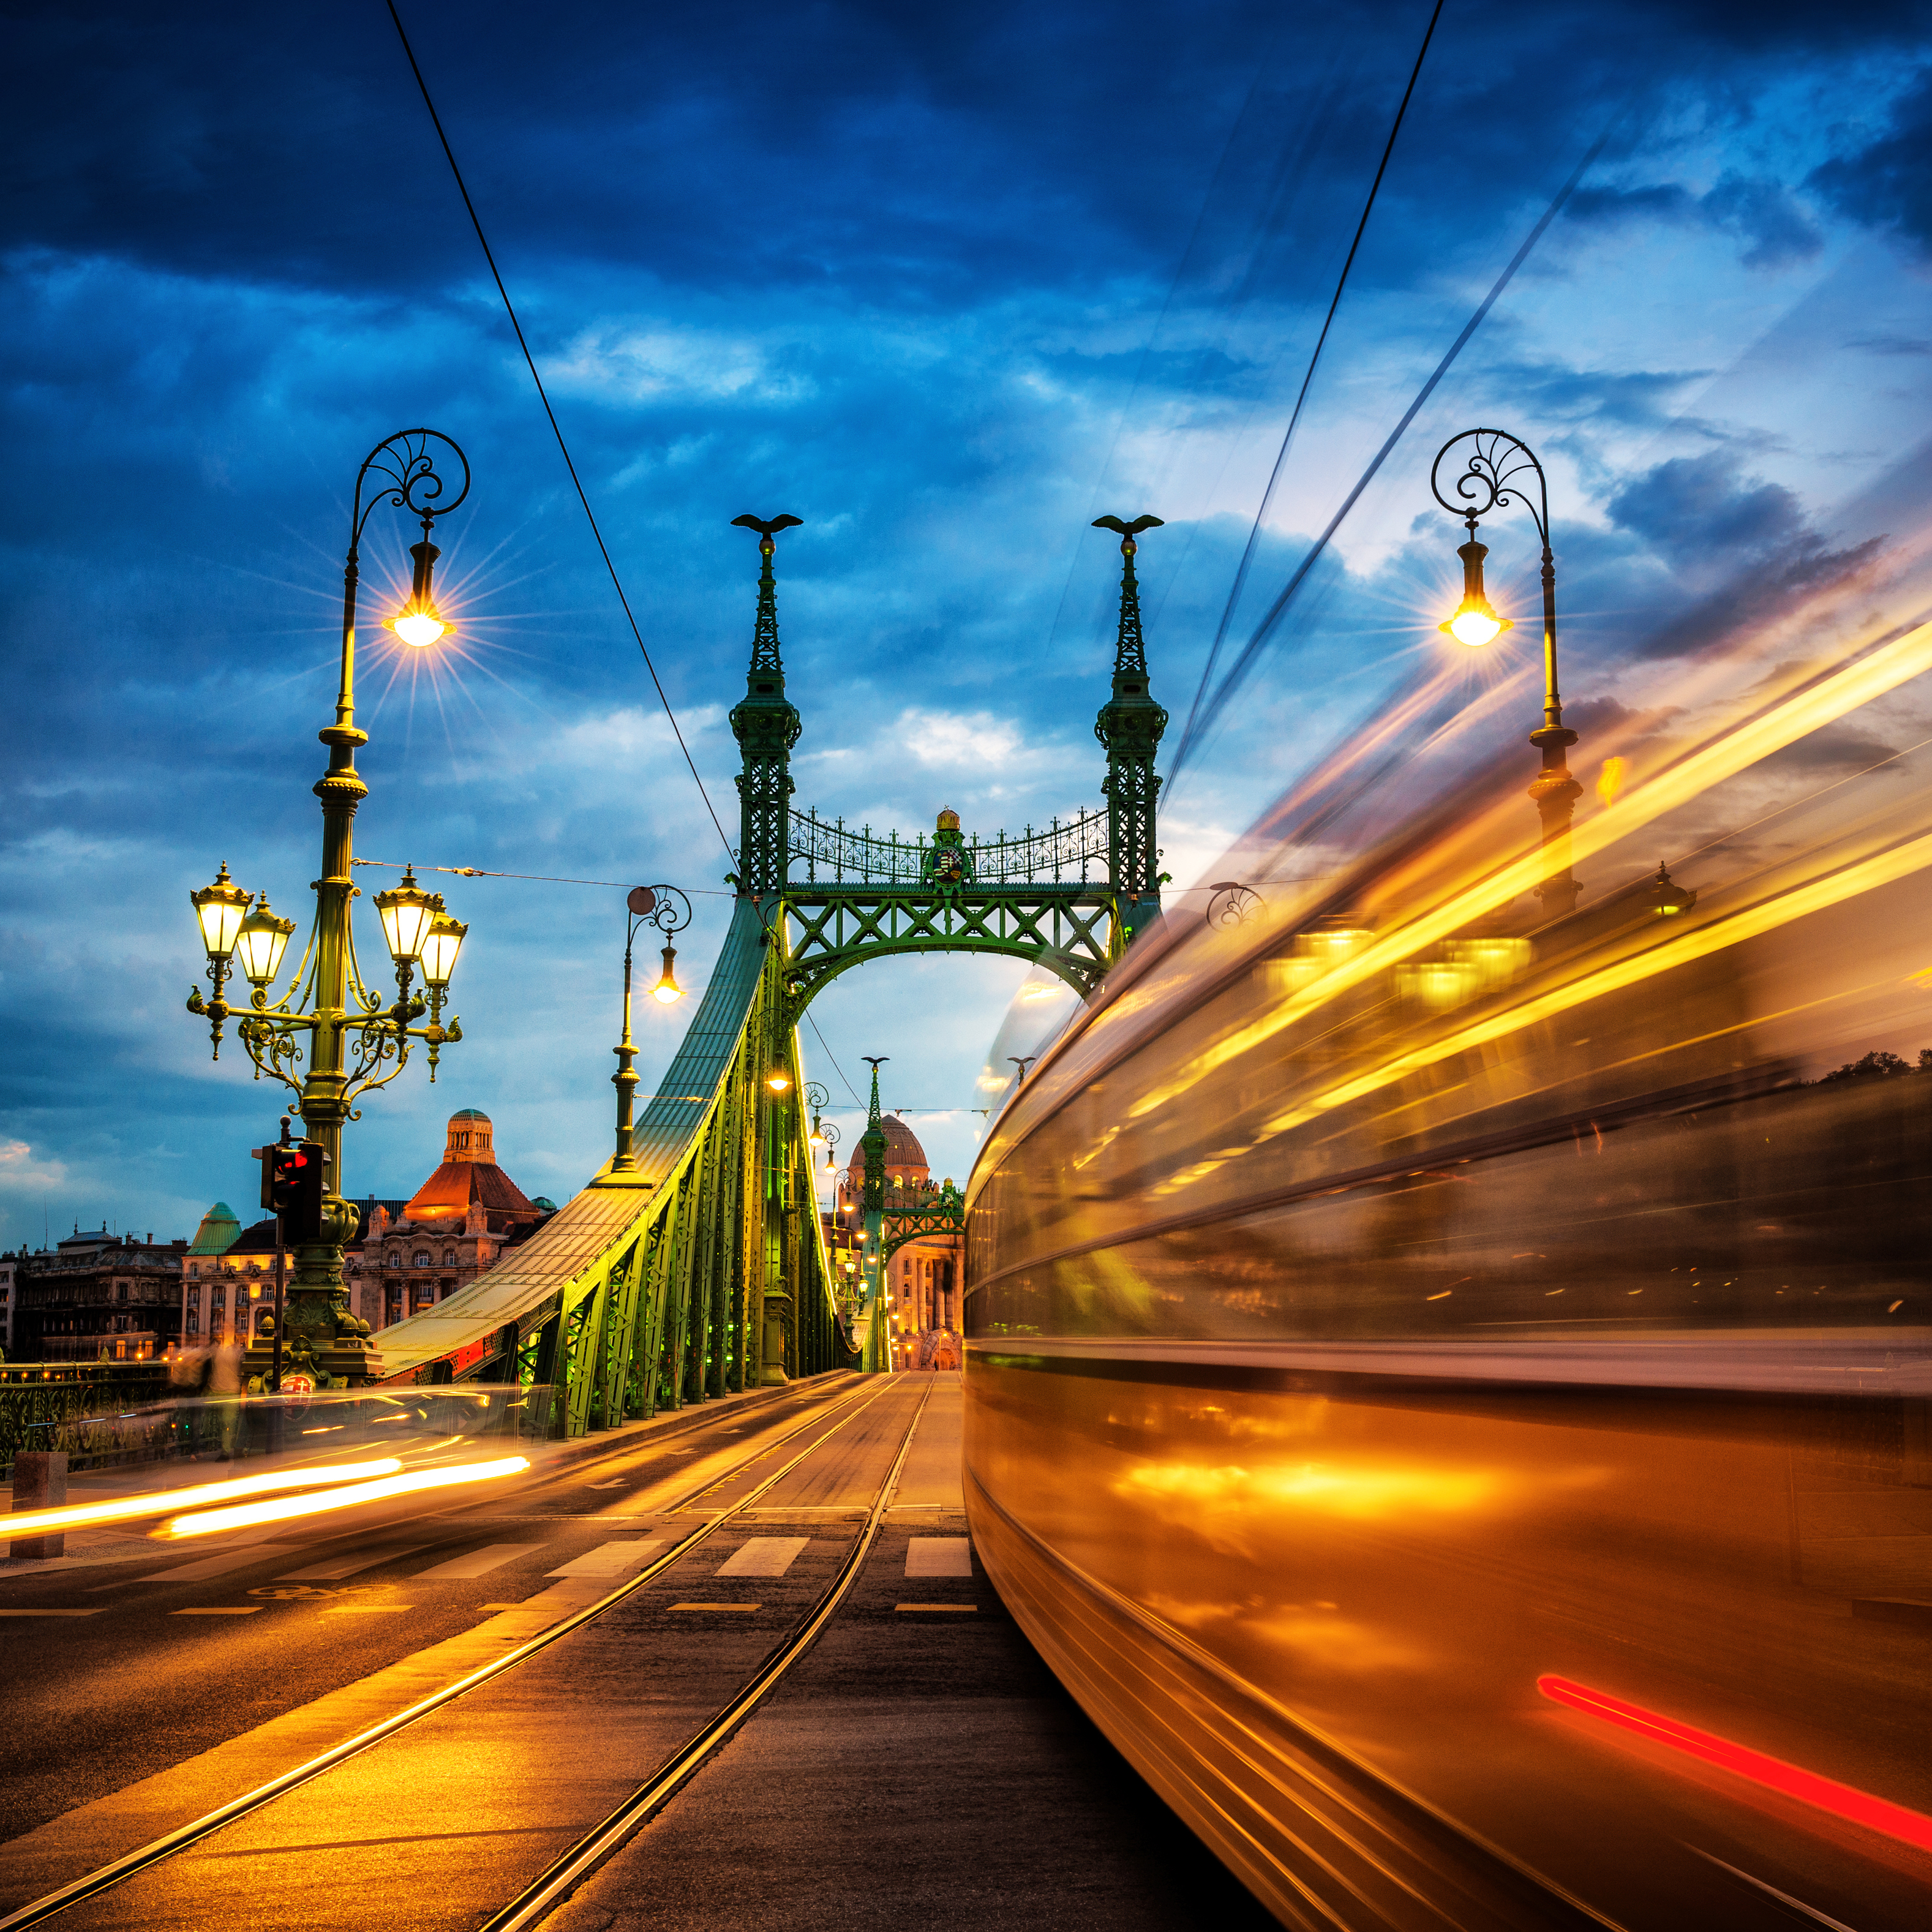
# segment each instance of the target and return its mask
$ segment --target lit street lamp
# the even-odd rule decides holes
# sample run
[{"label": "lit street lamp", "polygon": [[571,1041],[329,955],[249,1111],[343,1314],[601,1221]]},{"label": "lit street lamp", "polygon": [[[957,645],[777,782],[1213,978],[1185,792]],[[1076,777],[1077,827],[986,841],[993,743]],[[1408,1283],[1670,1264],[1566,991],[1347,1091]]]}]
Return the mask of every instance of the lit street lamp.
[{"label": "lit street lamp", "polygon": [[[406,1063],[413,1039],[427,1042],[432,1082],[441,1046],[462,1038],[459,1022],[440,1018],[466,928],[448,914],[440,896],[422,890],[411,872],[375,901],[395,970],[398,997],[389,1004],[362,981],[351,932],[352,819],[368,788],[355,767],[355,751],[368,739],[354,724],[356,626],[361,536],[376,508],[385,501],[421,520],[410,600],[388,624],[407,646],[428,647],[449,629],[434,604],[432,525],[466,498],[471,477],[463,452],[440,433],[420,428],[396,434],[376,447],[358,472],[345,572],[339,686],[334,722],[318,734],[331,750],[327,771],[314,788],[324,821],[321,872],[310,936],[280,999],[270,998],[294,925],[231,880],[224,862],[214,884],[192,893],[214,998],[191,991],[188,1010],[208,1018],[217,1058],[224,1022],[231,1016],[256,1067],[292,1088],[322,1168],[316,1207],[291,1230],[296,1262],[280,1331],[281,1385],[342,1386],[368,1379],[370,1328],[349,1312],[341,1253],[357,1218],[342,1196],[341,1132],[358,1095],[392,1081]],[[246,1358],[252,1388],[276,1382],[275,1350],[267,1335],[256,1336]],[[236,963],[254,989],[246,1009],[231,1009],[223,995]],[[457,470],[446,480],[437,467],[452,457]],[[411,988],[419,970],[427,998]]]},{"label": "lit street lamp", "polygon": [[[1582,789],[1568,770],[1564,754],[1578,736],[1563,725],[1558,675],[1554,561],[1550,542],[1546,480],[1538,459],[1520,440],[1498,429],[1479,428],[1461,433],[1442,447],[1432,467],[1431,485],[1438,502],[1467,523],[1468,539],[1458,549],[1465,570],[1464,597],[1456,611],[1438,628],[1468,646],[1482,648],[1513,625],[1496,612],[1486,596],[1482,567],[1488,550],[1475,536],[1480,519],[1491,512],[1520,503],[1528,510],[1541,538],[1545,683],[1544,723],[1529,739],[1541,753],[1541,770],[1528,790],[1541,817],[1544,850],[1553,868],[1535,890],[1550,917],[1561,917],[1574,910],[1578,890],[1569,867],[1569,832],[1574,803]],[[1454,502],[1443,490],[1446,461],[1453,478]],[[1472,446],[1448,463],[1451,452],[1465,443]],[[1527,478],[1533,474],[1535,494],[1531,496]]]},{"label": "lit street lamp", "polygon": [[[592,1185],[632,1185],[639,1171],[634,1150],[634,1098],[638,1078],[632,1066],[634,1054],[632,1031],[632,966],[634,940],[640,928],[648,922],[667,937],[689,924],[692,915],[688,899],[680,890],[666,884],[632,888],[627,896],[627,937],[625,956],[621,1040],[614,1051],[620,1066],[611,1080],[618,1090],[616,1147],[612,1160]],[[668,1005],[682,996],[672,972],[674,947],[668,943],[663,949],[663,976],[652,992],[659,1002]]]}]

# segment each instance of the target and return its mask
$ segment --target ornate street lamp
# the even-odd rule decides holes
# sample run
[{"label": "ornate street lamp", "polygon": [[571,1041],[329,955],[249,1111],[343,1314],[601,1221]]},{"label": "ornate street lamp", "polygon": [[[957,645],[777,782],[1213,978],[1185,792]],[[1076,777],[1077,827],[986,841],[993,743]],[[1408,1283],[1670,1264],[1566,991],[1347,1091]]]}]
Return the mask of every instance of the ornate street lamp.
[{"label": "ornate street lamp", "polygon": [[[1555,581],[1546,477],[1539,460],[1522,440],[1501,430],[1478,428],[1454,436],[1439,451],[1431,470],[1432,490],[1440,505],[1466,522],[1468,539],[1458,549],[1465,570],[1464,597],[1457,610],[1438,627],[1467,646],[1480,649],[1513,626],[1490,605],[1484,586],[1483,562],[1488,550],[1475,536],[1480,520],[1492,511],[1520,504],[1528,510],[1541,538],[1545,682],[1544,722],[1529,738],[1541,752],[1541,770],[1528,790],[1541,816],[1543,846],[1553,868],[1536,891],[1550,916],[1562,917],[1574,910],[1578,889],[1569,868],[1569,832],[1575,800],[1582,789],[1568,770],[1564,754],[1578,736],[1563,725],[1558,676]],[[1455,500],[1444,493],[1446,476]]]},{"label": "ornate street lamp", "polygon": [[[368,1378],[369,1327],[349,1313],[340,1258],[357,1218],[343,1197],[341,1131],[358,1096],[397,1077],[417,1039],[428,1042],[432,1081],[440,1046],[461,1039],[460,1022],[440,1018],[465,928],[407,872],[400,886],[376,897],[397,975],[398,998],[390,1005],[361,980],[351,926],[352,819],[368,788],[355,766],[355,751],[368,739],[354,722],[354,677],[360,542],[370,516],[385,501],[421,521],[410,601],[389,622],[406,644],[426,648],[449,629],[433,602],[434,522],[462,504],[470,488],[470,466],[458,446],[438,432],[417,428],[389,436],[365,458],[356,479],[344,576],[342,640],[334,722],[319,734],[331,750],[328,770],[314,788],[323,818],[322,866],[310,938],[280,1000],[271,995],[295,922],[281,918],[230,880],[225,865],[214,885],[192,893],[215,997],[210,1003],[191,991],[188,1010],[209,1018],[216,1057],[229,1007],[222,994],[236,959],[254,988],[248,1009],[237,1014],[237,1033],[256,1067],[296,1091],[308,1137],[320,1144],[325,1190],[316,1223],[295,1229],[295,1264],[280,1336],[258,1334],[247,1356],[251,1388],[274,1382],[275,1342],[280,1343],[282,1370],[321,1387],[351,1384]],[[418,967],[430,992],[428,1002],[410,990]]]},{"label": "ornate street lamp", "polygon": [[[632,1066],[634,1054],[632,1031],[632,969],[634,939],[640,928],[647,922],[668,936],[689,923],[692,914],[688,897],[676,887],[661,884],[632,889],[627,897],[627,934],[624,968],[621,1043],[614,1051],[620,1063],[618,1072],[611,1077],[618,1092],[616,1146],[612,1161],[592,1183],[593,1186],[635,1186],[639,1171],[634,1150],[634,1098],[638,1079]],[[664,976],[653,992],[662,1000],[664,984],[671,982],[673,1000],[681,995],[670,974],[674,950],[668,944],[664,949]]]}]

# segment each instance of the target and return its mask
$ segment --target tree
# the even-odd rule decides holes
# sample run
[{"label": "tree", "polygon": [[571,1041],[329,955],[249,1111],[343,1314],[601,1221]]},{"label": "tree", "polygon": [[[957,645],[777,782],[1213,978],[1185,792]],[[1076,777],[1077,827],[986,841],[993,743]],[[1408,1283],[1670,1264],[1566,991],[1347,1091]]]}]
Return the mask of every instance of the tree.
[{"label": "tree", "polygon": [[[1874,1051],[1822,1076],[1819,1084],[1910,1073],[1914,1070],[1912,1065],[1897,1054],[1887,1051]],[[1932,1049],[1922,1049],[1918,1065],[1920,1070],[1932,1070]]]}]

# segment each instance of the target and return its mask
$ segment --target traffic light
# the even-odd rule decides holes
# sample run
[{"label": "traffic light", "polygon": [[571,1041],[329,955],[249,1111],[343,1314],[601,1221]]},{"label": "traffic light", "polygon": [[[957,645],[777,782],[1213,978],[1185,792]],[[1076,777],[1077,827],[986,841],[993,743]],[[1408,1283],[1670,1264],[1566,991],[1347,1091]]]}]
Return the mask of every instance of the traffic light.
[{"label": "traffic light", "polygon": [[323,1149],[319,1142],[306,1139],[264,1149],[265,1204],[284,1217],[284,1238],[291,1245],[320,1241],[325,1186]]}]

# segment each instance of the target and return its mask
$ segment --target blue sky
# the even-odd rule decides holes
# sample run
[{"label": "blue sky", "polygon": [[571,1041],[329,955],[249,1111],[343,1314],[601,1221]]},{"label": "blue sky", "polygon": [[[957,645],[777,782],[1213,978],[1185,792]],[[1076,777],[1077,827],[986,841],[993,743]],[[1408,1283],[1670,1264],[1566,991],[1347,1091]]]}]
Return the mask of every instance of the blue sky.
[{"label": "blue sky", "polygon": [[[1092,714],[1105,695],[1118,557],[1094,515],[1162,515],[1142,550],[1154,687],[1180,733],[1428,9],[1089,5],[546,10],[414,0],[404,14],[672,701],[727,830],[756,555],[737,513],[800,514],[778,558],[800,803],[914,830],[948,805],[982,830],[1098,800]],[[424,422],[464,442],[476,488],[440,540],[464,653],[440,673],[365,660],[363,854],[709,890],[681,956],[697,982],[724,920],[725,856],[668,734],[382,7],[62,6],[16,13],[8,70],[0,345],[8,448],[4,631],[13,717],[0,914],[0,1244],[83,1222],[183,1234],[216,1196],[244,1206],[278,1100],[180,1010],[200,964],[185,896],[220,860],[292,914],[307,898],[349,493],[362,454],[388,431]],[[1184,888],[1329,743],[1431,662],[1460,530],[1428,498],[1428,458],[1457,428],[1498,422],[1537,447],[1551,474],[1573,722],[1615,716],[1768,610],[1864,596],[1903,616],[1916,590],[1932,405],[1932,22],[1920,6],[1459,7],[1445,10],[1229,630],[1238,647],[1522,241],[1594,142],[1600,157],[1360,500],[1166,802],[1166,866]],[[468,1036],[431,1090],[414,1070],[371,1102],[348,1145],[350,1192],[406,1192],[434,1163],[447,1112],[481,1106],[526,1192],[572,1192],[607,1148],[621,914],[612,890],[484,880],[445,882],[471,934],[456,1000]],[[889,1103],[962,1111],[1021,970],[930,959],[847,975],[814,1008],[832,1057],[887,1054]],[[1522,520],[1490,531],[1498,601],[1527,611],[1536,559]],[[976,1122],[962,1111],[913,1116],[940,1170],[964,1177]],[[406,568],[404,527],[377,521],[368,580],[376,600]],[[651,1013],[640,1066],[648,1093],[682,1024]]]}]

